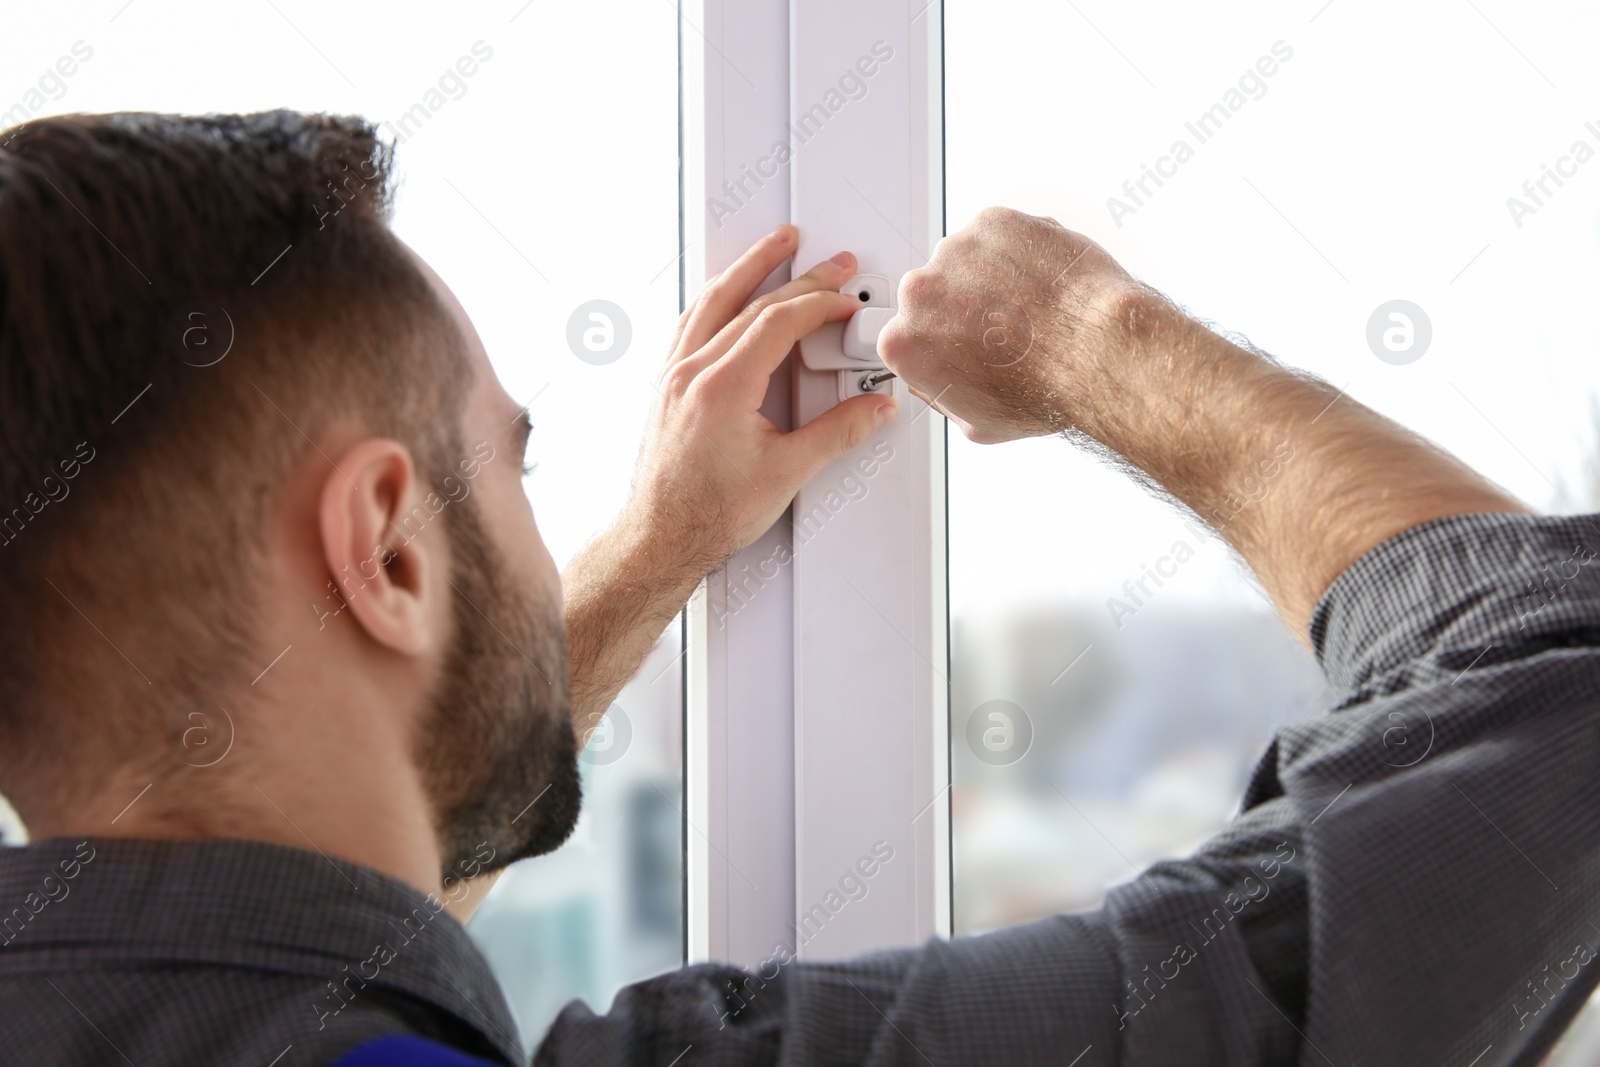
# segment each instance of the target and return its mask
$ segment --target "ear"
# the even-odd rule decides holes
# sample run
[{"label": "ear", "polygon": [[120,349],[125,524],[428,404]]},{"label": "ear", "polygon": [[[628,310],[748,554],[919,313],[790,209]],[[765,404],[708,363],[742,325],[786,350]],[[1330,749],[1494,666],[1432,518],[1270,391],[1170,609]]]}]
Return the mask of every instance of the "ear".
[{"label": "ear", "polygon": [[365,439],[343,453],[324,483],[319,498],[319,523],[324,560],[339,595],[356,621],[373,640],[405,656],[423,655],[438,647],[445,613],[437,610],[435,572],[444,573],[443,537],[420,537],[436,514],[426,504],[427,488],[420,483],[409,449],[392,439]]}]

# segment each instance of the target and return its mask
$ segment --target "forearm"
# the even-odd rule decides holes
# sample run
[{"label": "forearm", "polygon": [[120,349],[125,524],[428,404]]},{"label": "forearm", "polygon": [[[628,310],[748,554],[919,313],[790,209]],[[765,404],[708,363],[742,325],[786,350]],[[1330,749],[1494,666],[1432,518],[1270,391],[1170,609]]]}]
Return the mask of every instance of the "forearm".
[{"label": "forearm", "polygon": [[1155,294],[1140,289],[1113,302],[1103,366],[1087,379],[1077,428],[1123,456],[1218,531],[1243,556],[1290,625],[1302,636],[1317,599],[1349,564],[1396,533],[1431,519],[1471,512],[1526,512],[1524,505],[1435,446],[1315,378],[1287,369],[1207,330]]},{"label": "forearm", "polygon": [[655,539],[625,519],[584,549],[568,566],[563,576],[572,719],[581,744],[631,677],[714,561],[696,560],[684,554],[662,551]]}]

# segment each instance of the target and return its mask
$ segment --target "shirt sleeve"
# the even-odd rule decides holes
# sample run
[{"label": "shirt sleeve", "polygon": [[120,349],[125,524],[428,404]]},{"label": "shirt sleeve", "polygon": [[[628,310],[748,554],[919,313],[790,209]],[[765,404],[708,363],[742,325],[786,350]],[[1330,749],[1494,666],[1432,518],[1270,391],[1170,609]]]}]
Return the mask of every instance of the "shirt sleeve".
[{"label": "shirt sleeve", "polygon": [[1600,947],[1600,661],[1600,567],[1592,567],[1600,537],[1596,519],[1474,514],[1408,529],[1367,554],[1337,579],[1314,611],[1310,640],[1337,693],[1330,715],[1280,731],[1255,769],[1239,817],[1191,858],[1160,863],[1109,893],[1103,909],[837,964],[786,962],[753,972],[714,964],[684,969],[625,989],[604,1017],[577,1003],[566,1008],[538,1052],[539,1064],[669,1064],[693,1049],[694,1064],[1195,1064],[1535,1063],[1589,995],[1600,969],[1590,965]]}]

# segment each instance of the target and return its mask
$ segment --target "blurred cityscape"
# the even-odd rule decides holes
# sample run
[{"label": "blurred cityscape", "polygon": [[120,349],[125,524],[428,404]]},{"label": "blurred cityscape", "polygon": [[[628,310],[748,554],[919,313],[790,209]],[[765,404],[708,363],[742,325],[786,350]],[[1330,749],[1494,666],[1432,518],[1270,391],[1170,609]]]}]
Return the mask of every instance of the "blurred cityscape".
[{"label": "blurred cityscape", "polygon": [[[977,933],[1062,912],[1096,908],[1110,886],[1132,878],[1156,859],[1186,855],[1235,815],[1249,772],[1278,726],[1318,714],[1324,706],[1325,681],[1310,655],[1276,617],[1259,611],[1151,606],[1117,631],[1103,604],[1079,602],[1048,610],[954,620],[952,653],[955,922],[957,934]],[[1012,735],[1018,750],[1003,750],[1004,732],[989,735],[965,720],[963,712],[992,717],[997,712],[1026,723]]]}]

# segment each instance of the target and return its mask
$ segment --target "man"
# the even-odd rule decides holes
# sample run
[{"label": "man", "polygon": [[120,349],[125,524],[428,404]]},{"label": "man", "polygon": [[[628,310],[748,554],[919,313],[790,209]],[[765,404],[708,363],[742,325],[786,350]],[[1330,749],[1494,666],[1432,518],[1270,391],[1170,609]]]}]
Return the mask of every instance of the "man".
[{"label": "man", "polygon": [[[517,1056],[504,1003],[442,902],[471,903],[471,875],[559,843],[577,810],[552,573],[504,453],[520,420],[446,290],[382,228],[384,156],[359,124],[279,114],[238,119],[74,118],[26,126],[0,157],[0,372],[5,376],[5,492],[24,495],[75,456],[73,496],[50,497],[5,546],[1,779],[40,843],[0,860],[0,893],[37,903],[0,951],[0,1045],[27,1062],[493,1062]],[[843,964],[689,968],[625,990],[606,1017],[569,1007],[538,1053],[548,1063],[1529,1063],[1553,1040],[1593,987],[1600,857],[1594,737],[1596,593],[1588,585],[1590,521],[1540,518],[1448,456],[1325,386],[1212,334],[1130,278],[1099,248],[1048,220],[993,210],[903,281],[900,312],[879,343],[886,362],[976,441],[1063,432],[1130,467],[1227,536],[1343,691],[1333,715],[1282,731],[1259,765],[1237,821],[1191,860],[1158,864],[1094,912]],[[854,265],[844,254],[747,308],[746,299],[794,246],[783,227],[711,285],[681,322],[629,510],[564,576],[572,716],[604,708],[702,574],[767,527],[809,475],[894,413],[880,397],[860,397],[789,435],[754,416],[768,376],[800,335],[852,309],[836,291]],[[1028,308],[1036,340],[1025,359],[995,358],[964,329],[972,311],[1002,300]],[[194,308],[233,321],[234,347],[219,362],[188,333]],[[183,742],[216,708],[237,725],[223,759]],[[315,226],[316,191],[358,175],[339,216]],[[1390,729],[1428,738],[1421,758],[1396,761]]]},{"label": "man", "polygon": [[563,640],[562,589],[521,487],[528,416],[500,387],[470,322],[445,286],[387,230],[389,158],[365,123],[281,112],[244,117],[78,116],[36,121],[10,133],[0,154],[0,500],[0,784],[37,842],[0,858],[0,1057],[7,1063],[167,1062],[325,1064],[377,1037],[410,1033],[493,1061],[518,1059],[515,1027],[487,967],[444,907],[474,904],[471,876],[557,847],[578,817],[575,723],[604,710],[708,569],[776,521],[801,483],[895,412],[892,399],[864,396],[787,435],[756,414],[768,378],[801,335],[859,305],[836,291],[854,262],[840,255],[747,307],[752,292],[796,247],[792,226],[773,233],[708,289],[682,322],[662,384],[665,395],[624,517],[568,569]]}]

